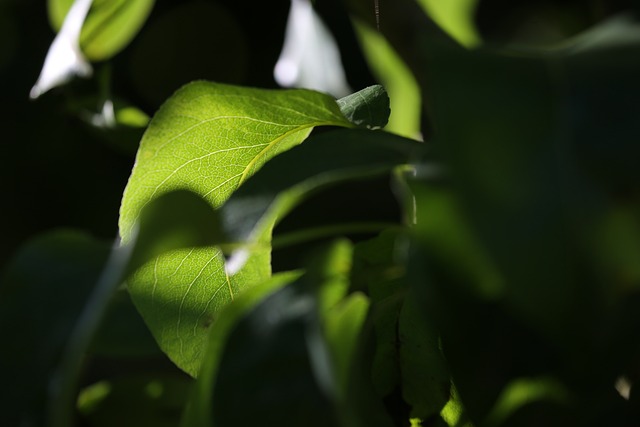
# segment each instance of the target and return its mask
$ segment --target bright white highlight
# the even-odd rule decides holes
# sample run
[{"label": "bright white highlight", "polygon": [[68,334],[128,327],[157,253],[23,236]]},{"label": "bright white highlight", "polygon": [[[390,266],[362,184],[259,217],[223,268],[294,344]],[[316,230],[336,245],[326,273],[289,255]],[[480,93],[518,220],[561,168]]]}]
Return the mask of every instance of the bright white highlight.
[{"label": "bright white highlight", "polygon": [[109,99],[104,102],[100,111],[96,113],[87,113],[83,115],[85,120],[93,126],[106,129],[115,127],[116,123],[115,110],[113,102]]},{"label": "bright white highlight", "polygon": [[240,250],[233,252],[230,257],[226,260],[225,265],[225,271],[228,276],[233,276],[239,272],[246,263],[249,258],[249,252],[245,249],[240,249]]},{"label": "bright white highlight", "polygon": [[296,87],[312,89],[328,93],[336,97],[344,97],[352,92],[347,83],[337,44],[329,31],[314,10],[310,0],[291,0],[291,6],[285,36],[285,40],[283,48],[274,70],[274,77],[277,83],[285,87]]},{"label": "bright white highlight", "polygon": [[79,46],[80,33],[93,0],[76,0],[71,7],[59,32],[52,43],[47,53],[41,73],[36,83],[30,91],[30,98],[35,99],[51,89],[67,82],[75,76],[87,77],[92,74],[92,67],[84,57]]}]

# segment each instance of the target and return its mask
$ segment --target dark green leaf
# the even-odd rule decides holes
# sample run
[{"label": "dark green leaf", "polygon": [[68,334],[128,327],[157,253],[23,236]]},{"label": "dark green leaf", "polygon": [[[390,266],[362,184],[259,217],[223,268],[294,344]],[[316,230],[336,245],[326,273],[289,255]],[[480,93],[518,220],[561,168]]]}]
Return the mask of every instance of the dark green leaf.
[{"label": "dark green leaf", "polygon": [[341,181],[357,179],[388,172],[399,166],[407,164],[424,156],[425,146],[420,143],[385,133],[360,130],[341,130],[324,133],[313,137],[303,145],[273,159],[252,179],[245,183],[222,208],[224,228],[233,242],[243,242],[258,243],[261,236],[280,218],[312,191]]},{"label": "dark green leaf", "polygon": [[410,416],[424,420],[438,415],[450,398],[450,377],[446,363],[441,352],[439,338],[430,318],[426,317],[422,306],[414,290],[406,294],[398,322],[399,360],[401,376],[402,395],[405,401],[412,407]]},{"label": "dark green leaf", "polygon": [[293,272],[276,274],[258,285],[246,290],[232,302],[224,307],[212,325],[204,359],[189,407],[183,422],[183,427],[211,426],[211,404],[215,382],[226,341],[238,321],[270,294],[300,278],[300,273]]},{"label": "dark green leaf", "polygon": [[211,410],[214,424],[223,427],[243,424],[248,412],[266,426],[317,426],[338,425],[338,415],[335,403],[337,398],[336,379],[332,367],[330,351],[323,336],[319,315],[320,303],[316,294],[326,279],[334,275],[329,266],[316,266],[299,280],[267,297],[237,322],[227,341],[217,374]]},{"label": "dark green leaf", "polygon": [[385,127],[388,122],[390,113],[390,102],[386,90],[381,85],[376,85],[368,87],[357,92],[337,100],[337,102],[343,115],[353,123],[359,126],[371,129],[377,129]]},{"label": "dark green leaf", "polygon": [[90,351],[91,355],[96,355],[102,357],[126,359],[133,359],[163,355],[145,323],[133,304],[127,290],[123,288],[117,291],[113,296],[101,325],[96,334],[92,339]]},{"label": "dark green leaf", "polygon": [[402,256],[398,253],[399,235],[397,231],[387,231],[372,239],[357,244],[355,249],[353,277],[354,285],[362,289],[366,289],[372,301],[372,321],[374,326],[376,346],[373,360],[372,373],[372,380],[378,395],[382,397],[390,395],[400,382],[398,319],[407,289],[405,277],[405,268],[402,264]]}]

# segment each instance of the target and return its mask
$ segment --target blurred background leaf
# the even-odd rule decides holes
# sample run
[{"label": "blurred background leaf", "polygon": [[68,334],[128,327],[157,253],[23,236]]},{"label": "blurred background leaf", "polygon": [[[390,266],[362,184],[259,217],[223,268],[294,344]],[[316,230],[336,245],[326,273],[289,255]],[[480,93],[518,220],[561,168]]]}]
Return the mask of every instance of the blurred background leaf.
[{"label": "blurred background leaf", "polygon": [[[81,32],[80,39],[80,47],[89,60],[96,61],[108,59],[123,49],[136,35],[144,24],[154,5],[155,0],[94,0]],[[50,22],[55,30],[59,31],[64,19],[74,0],[48,0],[47,4]]]}]

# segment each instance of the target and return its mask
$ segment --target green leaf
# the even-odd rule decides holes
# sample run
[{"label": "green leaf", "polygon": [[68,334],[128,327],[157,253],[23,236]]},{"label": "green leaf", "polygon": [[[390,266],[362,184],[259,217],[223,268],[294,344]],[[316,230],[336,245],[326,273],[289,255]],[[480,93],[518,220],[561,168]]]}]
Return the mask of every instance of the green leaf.
[{"label": "green leaf", "polygon": [[450,399],[450,376],[443,356],[440,350],[439,339],[435,329],[425,314],[415,292],[410,291],[405,297],[398,321],[399,359],[401,375],[402,395],[405,401],[412,406],[411,416],[422,419],[427,419],[439,413]]},{"label": "green leaf", "polygon": [[328,246],[321,246],[320,250],[313,251],[308,256],[307,275],[318,278],[314,291],[317,297],[319,315],[330,354],[335,375],[336,389],[336,396],[341,402],[346,400],[347,389],[350,378],[350,369],[354,356],[359,336],[369,309],[369,299],[363,294],[359,292],[348,295],[353,254],[353,245],[346,238],[331,242]]},{"label": "green leaf", "polygon": [[380,397],[389,396],[400,382],[398,326],[398,319],[407,289],[405,277],[405,269],[398,254],[399,235],[398,231],[387,231],[374,238],[357,244],[355,248],[354,267],[352,273],[354,286],[367,290],[372,302],[372,319],[375,336],[375,349],[371,374],[374,387]]},{"label": "green leaf", "polygon": [[[248,412],[265,426],[316,426],[339,425],[339,392],[336,372],[333,363],[339,360],[338,366],[347,366],[352,352],[353,342],[344,348],[330,349],[323,330],[323,312],[336,296],[334,292],[323,293],[325,286],[342,288],[339,278],[345,275],[344,266],[349,264],[350,247],[345,241],[338,241],[311,255],[307,273],[295,282],[270,295],[238,321],[228,337],[217,374],[211,410],[214,425],[225,426],[242,425]],[[357,297],[351,309],[347,310],[342,320],[352,320],[361,323],[363,302]],[[333,331],[331,337],[336,339],[332,344],[338,344],[341,338],[352,335],[353,329],[341,335]],[[332,355],[345,350],[339,359],[334,359]]]},{"label": "green leaf", "polygon": [[460,43],[467,47],[474,47],[481,42],[480,37],[474,23],[474,13],[479,0],[449,0],[444,2],[433,0],[419,0],[419,3],[427,13],[431,15],[432,19]]},{"label": "green leaf", "polygon": [[351,127],[351,123],[344,118],[334,100],[327,95],[307,90],[295,90],[279,91],[245,88],[206,82],[194,82],[183,87],[161,107],[152,120],[141,142],[137,160],[123,198],[119,225],[123,241],[127,243],[133,225],[142,207],[160,194],[177,189],[187,189],[199,194],[216,207],[223,203],[235,189],[272,157],[302,142],[314,126],[327,125]]},{"label": "green leaf", "polygon": [[386,90],[381,85],[374,85],[337,100],[339,106],[342,113],[353,123],[359,126],[371,129],[376,129],[383,128],[388,123],[390,112],[390,102]]},{"label": "green leaf", "polygon": [[301,272],[290,272],[276,274],[258,285],[246,290],[231,303],[224,307],[213,324],[210,333],[206,349],[206,353],[191,400],[182,425],[186,427],[211,426],[211,416],[210,409],[215,381],[226,342],[236,323],[267,296],[300,278]]},{"label": "green leaf", "polygon": [[128,271],[133,272],[139,267],[159,256],[176,249],[208,246],[225,239],[223,232],[215,226],[219,221],[217,212],[204,200],[198,195],[186,190],[176,190],[162,195],[154,200],[142,210],[132,244],[134,248],[129,261]]},{"label": "green leaf", "polygon": [[[82,50],[90,60],[100,61],[108,59],[128,45],[142,27],[152,9],[155,2],[154,0],[94,0],[81,32],[80,39],[80,45]],[[75,0],[48,0],[49,19],[55,30],[59,31],[66,15]]]},{"label": "green leaf", "polygon": [[416,80],[407,66],[385,38],[378,32],[356,19],[354,23],[355,30],[371,70],[382,84],[389,95],[390,101],[390,115],[385,130],[410,138],[416,138],[420,133],[421,96],[419,87]]},{"label": "green leaf", "polygon": [[159,200],[155,200],[147,206],[141,216],[145,222],[140,227],[140,232],[135,235],[136,243],[114,248],[97,279],[93,289],[70,332],[53,379],[57,386],[51,390],[49,406],[51,425],[55,427],[70,425],[72,417],[72,403],[82,367],[82,361],[107,312],[110,302],[118,287],[123,281],[128,273],[140,263],[163,250],[172,250],[187,246],[194,246],[206,244],[210,238],[207,233],[193,232],[194,227],[201,228],[202,224],[199,219],[212,215],[212,209],[196,195],[181,193],[164,195]]},{"label": "green leaf", "polygon": [[[504,388],[499,398],[484,423],[489,426],[497,426],[504,425],[506,420],[524,406],[534,403],[541,402],[552,402],[559,406],[567,405],[572,397],[570,393],[563,384],[553,377],[542,377],[538,378],[519,378],[515,379]],[[556,417],[549,417],[548,411],[541,412],[545,414],[548,421],[562,419],[556,414],[552,414]],[[543,415],[540,419],[546,419]],[[543,408],[536,408],[539,410]]]},{"label": "green leaf", "polygon": [[340,400],[344,400],[347,393],[351,373],[350,369],[355,361],[356,347],[370,306],[369,299],[362,293],[358,292],[352,294],[345,298],[327,312],[324,318],[325,333],[334,366],[338,391]]},{"label": "green leaf", "polygon": [[133,246],[127,270],[133,274],[127,279],[128,288],[134,302],[161,348],[175,364],[194,377],[198,371],[209,329],[218,311],[234,298],[239,291],[251,283],[269,275],[268,264],[268,253],[260,250],[242,272],[232,277],[226,274],[223,258],[219,250],[211,245],[223,240],[216,211],[198,195],[183,189],[160,195],[141,211],[139,229],[125,247]]},{"label": "green leaf", "polygon": [[224,225],[224,229],[232,242],[249,242],[255,245],[267,229],[312,191],[342,181],[362,178],[386,173],[401,165],[407,164],[424,156],[426,148],[423,144],[387,133],[361,130],[337,130],[312,137],[305,144],[279,156],[267,164],[258,174],[243,185],[220,210]]},{"label": "green leaf", "polygon": [[[242,88],[206,82],[197,82],[185,86],[166,102],[153,119],[142,141],[135,166],[123,198],[120,220],[120,231],[124,243],[131,240],[133,227],[143,206],[165,193],[178,189],[189,190],[197,194],[211,206],[216,207],[226,200],[235,189],[272,157],[303,141],[315,125],[353,126],[341,114],[333,98],[316,92],[303,90],[279,91]],[[218,311],[246,288],[265,279],[270,273],[270,256],[268,244],[259,248],[236,274],[228,274],[221,252],[216,248],[192,248],[165,253],[142,267],[127,281],[133,299],[162,348],[177,365],[192,375],[197,375],[208,330]],[[204,233],[216,233],[218,222],[212,217],[197,228]],[[268,228],[263,235],[264,243],[270,239]],[[226,240],[212,236],[211,244]],[[178,208],[173,215],[183,215]]]},{"label": "green leaf", "polygon": [[444,190],[436,186],[420,185],[412,182],[411,187],[415,198],[419,219],[413,230],[422,243],[431,250],[432,256],[440,262],[446,265],[451,274],[459,279],[459,283],[467,287],[457,290],[473,294],[478,299],[493,300],[500,298],[505,293],[505,283],[501,273],[467,222],[459,200],[455,197],[452,191]]},{"label": "green leaf", "polygon": [[[51,381],[56,383],[57,387],[51,389],[49,400],[50,423],[53,427],[70,425],[72,405],[82,366],[82,361],[99,329],[118,286],[122,283],[128,272],[136,268],[139,264],[163,251],[172,250],[185,246],[192,247],[205,244],[212,240],[210,233],[202,232],[203,226],[216,222],[210,219],[214,213],[209,205],[197,196],[183,192],[164,195],[147,206],[141,216],[143,221],[139,228],[141,233],[135,233],[135,243],[113,249],[99,276],[91,282],[94,286],[69,334],[68,338]],[[198,228],[194,234],[194,227]]]}]

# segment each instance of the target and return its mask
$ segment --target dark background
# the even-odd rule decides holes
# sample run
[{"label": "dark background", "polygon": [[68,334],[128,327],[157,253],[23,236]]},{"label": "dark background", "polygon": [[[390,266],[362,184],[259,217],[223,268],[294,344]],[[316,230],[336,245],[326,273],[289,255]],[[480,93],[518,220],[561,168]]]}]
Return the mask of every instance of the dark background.
[{"label": "dark background", "polygon": [[[0,180],[4,194],[0,215],[3,233],[0,243],[0,266],[4,265],[12,252],[27,239],[46,230],[61,227],[80,228],[100,238],[111,239],[117,236],[118,209],[122,193],[133,164],[137,144],[142,134],[142,129],[107,131],[93,128],[80,119],[78,109],[97,109],[98,78],[109,73],[113,97],[137,107],[152,116],[162,102],[184,83],[197,79],[268,88],[277,87],[272,72],[282,46],[289,5],[288,1],[266,2],[158,0],[147,22],[132,43],[108,62],[94,64],[94,77],[88,80],[77,80],[31,101],[28,94],[40,71],[48,48],[55,35],[48,21],[45,1],[31,0],[2,0],[0,4],[0,118],[2,161]],[[574,34],[632,4],[630,0],[604,1],[524,1],[484,0],[479,3],[476,19],[484,39],[497,44],[532,40],[532,33],[521,30],[532,20],[546,23],[555,30],[541,37],[560,39]],[[321,0],[315,5],[338,40],[350,85],[354,91],[375,83],[360,52],[341,0]],[[380,8],[383,21],[385,8],[393,7],[391,2],[382,0]]]}]

